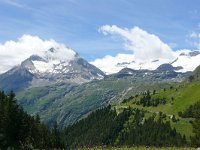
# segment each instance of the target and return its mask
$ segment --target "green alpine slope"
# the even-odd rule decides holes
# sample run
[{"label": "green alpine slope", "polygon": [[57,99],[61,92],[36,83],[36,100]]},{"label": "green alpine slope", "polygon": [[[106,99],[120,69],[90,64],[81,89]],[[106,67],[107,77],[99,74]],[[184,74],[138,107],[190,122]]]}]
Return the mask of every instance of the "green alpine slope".
[{"label": "green alpine slope", "polygon": [[[167,89],[163,88],[161,91],[155,92],[153,93],[155,94],[150,94],[151,98],[150,102],[151,101],[157,99],[165,99],[167,103],[163,104],[158,104],[158,106],[143,106],[143,104],[139,104],[139,102],[143,96],[141,95],[135,98],[133,98],[126,102],[120,104],[120,106],[116,106],[117,108],[129,106],[133,108],[137,108],[145,110],[149,113],[151,114],[153,113],[157,114],[161,112],[167,116],[167,120],[170,120],[172,125],[173,126],[180,132],[185,135],[189,138],[192,134],[192,126],[190,122],[190,121],[194,119],[190,118],[182,118],[177,114],[186,110],[190,105],[194,105],[196,102],[200,101],[200,81],[194,81],[191,83],[183,83],[172,86],[171,87]],[[174,115],[177,121],[172,121],[172,119],[173,115]]]},{"label": "green alpine slope", "polygon": [[124,98],[130,96],[128,95],[136,94],[151,88],[158,90],[162,87],[170,87],[170,86],[174,80],[168,80],[161,79],[157,77],[148,76],[144,76],[138,75],[139,76],[117,77],[109,76],[102,80],[98,80],[83,84],[78,86],[69,84],[56,84],[51,86],[31,88],[21,92],[17,93],[17,97],[19,104],[21,104],[27,112],[33,115],[39,114],[42,120],[50,125],[52,125],[54,121],[57,121],[61,128],[73,123],[80,119],[84,117],[89,113],[97,109],[102,106],[105,106],[111,103],[114,104],[121,102]]},{"label": "green alpine slope", "polygon": [[71,148],[84,147],[97,147],[103,145],[110,147],[138,146],[163,147],[183,147],[194,146],[190,137],[195,138],[191,122],[195,121],[193,117],[189,118],[183,117],[179,112],[190,115],[191,114],[189,110],[199,109],[199,103],[200,91],[200,81],[195,80],[191,83],[185,83],[187,82],[171,85],[170,87],[161,89],[156,91],[152,88],[150,89],[125,99],[120,103],[108,107],[104,107],[92,113],[87,117],[66,128],[65,132],[67,147]]}]

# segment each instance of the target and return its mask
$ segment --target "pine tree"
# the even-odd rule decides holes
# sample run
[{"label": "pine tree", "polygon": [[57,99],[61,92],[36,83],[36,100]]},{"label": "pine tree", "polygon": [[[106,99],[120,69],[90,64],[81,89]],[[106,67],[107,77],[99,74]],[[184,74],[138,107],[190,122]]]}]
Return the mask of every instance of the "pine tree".
[{"label": "pine tree", "polygon": [[[36,148],[43,149],[50,149],[54,148],[54,144],[53,146],[51,142],[52,140],[51,133],[47,126],[46,126],[40,122],[40,119],[38,115],[35,118],[27,114],[17,103],[15,98],[15,94],[12,91],[8,94],[7,95],[0,91],[0,149],[9,149],[7,148],[24,149]],[[64,147],[60,144],[60,148]]]},{"label": "pine tree", "polygon": [[192,123],[193,127],[193,131],[195,135],[191,138],[192,144],[197,147],[199,147],[200,145],[200,110],[197,110],[195,114],[195,121]]}]

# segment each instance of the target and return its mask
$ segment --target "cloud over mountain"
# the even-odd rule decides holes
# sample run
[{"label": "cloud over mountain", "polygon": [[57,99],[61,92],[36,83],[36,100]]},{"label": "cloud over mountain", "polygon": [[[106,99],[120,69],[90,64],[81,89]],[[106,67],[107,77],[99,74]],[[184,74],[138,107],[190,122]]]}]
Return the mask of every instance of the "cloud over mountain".
[{"label": "cloud over mountain", "polygon": [[151,34],[147,32],[136,26],[131,29],[123,28],[121,28],[115,25],[109,26],[110,25],[105,25],[100,28],[99,31],[104,32],[102,33],[106,35],[109,34],[116,36],[120,36],[124,41],[125,48],[132,51],[134,55],[137,59],[148,60],[146,59],[150,60],[160,58],[170,59],[174,58],[173,52],[171,48],[167,44],[162,41],[161,41],[159,37],[153,34]]},{"label": "cloud over mountain", "polygon": [[[106,25],[101,27],[100,27],[99,31],[105,35],[110,35],[115,37],[119,37],[123,40],[123,44],[127,50],[132,53],[119,53],[115,56],[107,55],[102,58],[97,58],[89,63],[97,67],[103,71],[107,74],[115,73],[122,69],[126,67],[134,69],[148,69],[152,70],[156,69],[160,65],[166,63],[173,63],[173,67],[179,66],[183,66],[182,72],[191,71],[200,64],[200,51],[198,50],[196,52],[191,50],[179,50],[173,51],[171,47],[167,44],[162,41],[159,37],[144,30],[138,27],[133,27],[132,29],[122,28],[115,25],[110,26]],[[49,53],[54,56],[45,55],[55,59],[58,58],[65,61],[73,59],[76,54],[73,50],[67,47],[63,44],[59,43],[52,39],[44,40],[36,36],[24,35],[15,41],[7,41],[4,43],[0,43],[0,62],[1,66],[0,69],[0,73],[5,72],[15,66],[20,64],[24,60],[28,58],[32,55],[37,55],[41,56],[49,49],[53,47],[57,50],[55,53]],[[195,39],[199,39],[199,33],[194,33],[189,36],[195,40],[197,49],[199,48],[199,42]]]},{"label": "cloud over mountain", "polygon": [[[196,56],[190,56],[192,50],[181,50],[173,51],[171,47],[167,44],[162,41],[159,37],[144,30],[138,27],[133,27],[132,29],[122,28],[115,25],[109,26],[111,25],[105,25],[101,27],[100,26],[99,31],[105,35],[117,36],[123,39],[123,43],[126,49],[132,52],[131,54],[117,54],[116,56],[112,56],[108,55],[102,58],[97,59],[91,62],[94,65],[104,71],[108,74],[115,73],[125,67],[128,67],[134,69],[151,69],[151,70],[155,69],[160,65],[166,63],[172,63],[176,66],[184,65],[185,68],[181,71],[191,71],[200,64],[200,61],[195,61],[198,60],[200,55]],[[192,37],[197,37],[197,34],[193,34]]]},{"label": "cloud over mountain", "polygon": [[58,43],[54,40],[53,39],[47,40],[43,40],[40,38],[36,36],[26,35],[24,35],[21,37],[16,41],[7,41],[4,43],[0,43],[0,62],[1,66],[0,69],[0,73],[2,73],[21,63],[21,62],[29,57],[34,54],[35,55],[43,55],[44,52],[49,49],[53,47],[54,47],[60,50],[59,51],[57,54],[59,58],[60,57],[71,59],[75,54],[75,52],[69,48],[68,48],[63,44]]}]

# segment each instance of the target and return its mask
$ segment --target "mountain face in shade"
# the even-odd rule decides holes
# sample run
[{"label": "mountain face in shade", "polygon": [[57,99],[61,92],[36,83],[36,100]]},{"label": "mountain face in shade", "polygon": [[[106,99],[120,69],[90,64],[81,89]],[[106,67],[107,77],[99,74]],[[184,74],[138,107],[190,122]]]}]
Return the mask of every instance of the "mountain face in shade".
[{"label": "mountain face in shade", "polygon": [[33,55],[25,60],[19,65],[4,73],[0,75],[0,88],[7,91],[10,90],[18,91],[25,88],[32,87],[38,87],[62,82],[66,83],[75,84],[80,84],[91,81],[95,79],[101,79],[104,77],[104,73],[99,69],[89,63],[78,55],[77,53],[70,49],[64,50],[56,48],[52,48],[39,55]]},{"label": "mountain face in shade", "polygon": [[157,69],[153,70],[144,69],[136,70],[128,68],[121,69],[118,73],[110,75],[107,76],[111,76],[115,78],[136,77],[135,78],[138,80],[142,80],[143,77],[145,79],[146,77],[150,79],[155,80],[157,78],[158,78],[164,81],[165,80],[171,80],[180,81],[184,79],[184,77],[185,77],[192,73],[190,72],[181,73],[183,72],[176,72],[181,69],[183,68],[181,67],[174,67],[170,64],[161,64]]},{"label": "mountain face in shade", "polygon": [[170,64],[163,64],[161,65],[155,70],[160,71],[177,71],[182,69],[184,68],[180,66],[174,67]]}]

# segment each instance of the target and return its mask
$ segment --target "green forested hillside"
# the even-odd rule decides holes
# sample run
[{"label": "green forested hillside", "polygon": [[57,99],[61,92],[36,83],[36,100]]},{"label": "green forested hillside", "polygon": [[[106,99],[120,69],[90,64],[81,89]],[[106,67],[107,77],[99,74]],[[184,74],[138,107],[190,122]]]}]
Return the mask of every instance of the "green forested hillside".
[{"label": "green forested hillside", "polygon": [[[166,104],[164,105],[160,105],[156,107],[151,106],[149,107],[144,107],[146,110],[158,112],[161,111],[168,114],[172,114],[177,115],[179,111],[183,111],[184,110],[190,105],[191,105],[200,100],[200,83],[199,81],[188,84],[186,82],[184,85],[184,83],[172,86],[169,88],[168,89],[164,88],[159,91],[156,91],[154,95],[153,93],[151,96],[151,99],[161,98],[159,99],[165,98],[166,100]],[[122,103],[122,105],[129,105],[133,107],[137,107],[141,108],[143,106],[134,104],[142,97],[140,96],[138,97],[133,99],[126,103]]]},{"label": "green forested hillside", "polygon": [[[55,124],[53,129],[49,129],[44,125],[40,123],[38,118],[36,119],[26,114],[16,103],[14,96],[1,93],[1,110],[0,117],[2,118],[0,124],[1,128],[0,135],[1,147],[6,147],[10,146],[18,147],[22,147],[22,146],[47,148],[56,147],[64,147],[68,149],[103,147],[138,147],[142,146],[155,147],[196,147],[200,146],[199,140],[200,138],[200,124],[199,120],[200,114],[200,91],[200,81],[195,79],[191,82],[186,82],[174,84],[158,84],[138,85],[130,90],[113,99],[114,103],[109,104],[110,101],[94,101],[96,96],[93,92],[99,89],[99,86],[103,87],[98,96],[105,96],[104,90],[110,86],[114,92],[120,91],[125,87],[130,84],[122,82],[115,82],[115,84],[110,85],[113,81],[106,80],[101,86],[95,82],[92,84],[86,84],[82,87],[68,86],[69,92],[60,87],[64,85],[41,89],[35,88],[35,90],[30,92],[26,91],[26,96],[31,99],[22,99],[20,100],[28,105],[29,103],[53,105],[59,107],[54,107],[55,111],[58,116],[53,116],[56,118],[66,112],[61,112],[73,106],[69,111],[73,111],[68,117],[64,116],[64,119],[67,120],[73,115],[76,109],[79,114],[81,110],[88,110],[89,115],[70,125],[65,127],[61,134],[58,129],[58,126]],[[61,97],[60,93],[77,100],[72,102],[70,98],[65,101],[60,101],[59,97]],[[78,101],[85,96],[85,99],[89,94],[91,98],[85,101]],[[40,107],[45,111],[44,105],[32,105],[35,107]],[[101,106],[101,108],[94,111],[94,106]],[[88,94],[83,87],[91,90]],[[13,108],[9,109],[9,104],[13,104]],[[50,121],[52,118],[52,113],[48,112],[50,116]],[[66,107],[66,109],[62,110],[59,106]],[[7,121],[11,121],[10,126]],[[99,104],[104,103],[108,106]],[[30,104],[29,110],[32,109]],[[18,129],[16,133],[14,129]],[[56,92],[59,90],[63,92]],[[124,98],[123,100],[116,100]],[[82,115],[84,116],[85,111]]]},{"label": "green forested hillside", "polygon": [[79,86],[67,84],[59,84],[43,87],[39,87],[28,89],[24,91],[17,93],[18,103],[30,114],[34,115],[38,114],[41,116],[41,120],[50,125],[55,121],[57,121],[60,127],[63,128],[68,125],[73,123],[84,117],[89,113],[103,106],[107,106],[110,102],[114,104],[119,102],[130,95],[142,92],[148,89],[153,88],[157,90],[163,87],[169,88],[172,83],[158,79],[153,79],[150,77],[133,77],[135,76],[115,78],[111,76],[99,81],[94,81]]},{"label": "green forested hillside", "polygon": [[200,127],[199,117],[200,113],[200,81],[194,81],[191,83],[186,82],[172,85],[170,87],[161,89],[158,91],[151,89],[125,99],[122,103],[109,107],[101,109],[93,113],[86,118],[66,128],[65,131],[66,140],[68,147],[92,147],[105,145],[108,146],[142,146],[169,147],[177,146],[175,147],[196,146],[200,146]]},{"label": "green forested hillside", "polygon": [[123,146],[154,146],[158,147],[169,146],[188,146],[186,141],[185,136],[183,136],[170,126],[170,122],[166,122],[163,120],[161,115],[156,116],[152,116],[148,118],[145,118],[146,112],[136,109],[127,108],[117,115],[115,108],[111,108],[111,106],[109,106],[96,111],[91,114],[86,118],[78,122],[73,125],[66,128],[65,131],[66,142],[67,148],[72,149],[79,147],[85,147],[108,146],[116,146],[114,147]]},{"label": "green forested hillside", "polygon": [[[190,118],[183,118],[178,115],[179,113],[184,111],[192,105],[200,101],[200,83],[199,81],[195,81],[191,83],[183,83],[176,85],[172,86],[168,89],[164,88],[160,91],[155,91],[150,94],[150,100],[148,101],[152,102],[159,99],[165,99],[165,104],[161,103],[156,106],[149,105],[151,106],[145,106],[141,103],[140,103],[144,96],[143,94],[124,102],[119,105],[121,106],[117,106],[118,108],[126,106],[130,106],[132,108],[136,108],[140,109],[145,110],[149,113],[152,114],[161,112],[167,116],[167,120],[171,120],[171,124],[181,133],[186,135],[189,140],[189,137],[193,135],[192,130],[192,125],[190,122],[194,119]],[[173,117],[174,117],[179,121],[174,121],[174,122],[170,119],[168,119]]]}]

